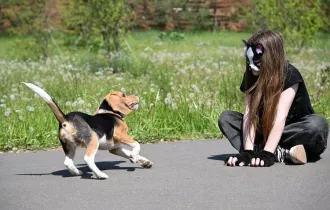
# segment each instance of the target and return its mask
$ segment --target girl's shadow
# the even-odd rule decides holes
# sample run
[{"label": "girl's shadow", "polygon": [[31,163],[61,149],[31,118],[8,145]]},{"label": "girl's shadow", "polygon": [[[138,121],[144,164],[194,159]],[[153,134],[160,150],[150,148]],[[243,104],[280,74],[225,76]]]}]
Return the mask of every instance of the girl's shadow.
[{"label": "girl's shadow", "polygon": [[215,160],[225,161],[228,157],[233,156],[238,154],[221,154],[219,155],[213,155],[209,157],[208,158],[208,159]]}]

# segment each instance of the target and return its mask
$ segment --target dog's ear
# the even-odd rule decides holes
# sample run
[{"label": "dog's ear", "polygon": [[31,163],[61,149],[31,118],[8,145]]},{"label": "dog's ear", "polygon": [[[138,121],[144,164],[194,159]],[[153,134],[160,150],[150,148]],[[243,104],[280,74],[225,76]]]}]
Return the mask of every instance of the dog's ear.
[{"label": "dog's ear", "polygon": [[106,100],[108,104],[114,110],[112,111],[121,112],[119,113],[126,115],[133,111],[130,109],[129,108],[124,99],[120,96],[116,94],[110,94],[106,96],[105,99]]}]

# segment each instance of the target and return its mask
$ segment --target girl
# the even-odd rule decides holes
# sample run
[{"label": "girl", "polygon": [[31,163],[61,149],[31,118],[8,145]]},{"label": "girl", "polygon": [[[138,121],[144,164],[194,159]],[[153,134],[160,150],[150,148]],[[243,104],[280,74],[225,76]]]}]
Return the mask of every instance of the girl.
[{"label": "girl", "polygon": [[226,159],[225,164],[229,166],[270,166],[277,162],[290,162],[296,164],[304,164],[309,160],[315,160],[326,149],[329,126],[327,120],[322,116],[316,114],[311,105],[309,96],[303,79],[298,69],[286,61],[285,56],[282,38],[278,33],[268,29],[257,32],[247,42],[243,40],[245,44],[246,68],[240,90],[244,92],[245,110],[244,114],[233,111],[224,111],[219,118],[219,127],[221,131],[228,139],[232,145],[239,153]]}]

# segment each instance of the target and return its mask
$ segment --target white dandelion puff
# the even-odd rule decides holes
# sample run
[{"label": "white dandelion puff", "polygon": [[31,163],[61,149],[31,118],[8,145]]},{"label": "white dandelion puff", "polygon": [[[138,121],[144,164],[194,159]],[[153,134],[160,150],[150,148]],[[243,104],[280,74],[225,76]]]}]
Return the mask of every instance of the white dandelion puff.
[{"label": "white dandelion puff", "polygon": [[27,110],[31,112],[33,112],[34,111],[34,107],[32,106],[27,106]]}]

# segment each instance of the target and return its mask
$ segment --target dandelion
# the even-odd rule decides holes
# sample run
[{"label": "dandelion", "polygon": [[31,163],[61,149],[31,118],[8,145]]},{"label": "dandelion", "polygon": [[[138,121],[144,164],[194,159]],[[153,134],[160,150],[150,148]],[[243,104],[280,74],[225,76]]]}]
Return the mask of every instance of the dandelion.
[{"label": "dandelion", "polygon": [[34,107],[32,106],[27,106],[27,110],[31,112],[33,112],[34,111]]},{"label": "dandelion", "polygon": [[119,81],[123,80],[123,77],[116,77],[116,80]]},{"label": "dandelion", "polygon": [[145,106],[146,103],[145,100],[143,100],[140,102],[141,106],[141,107]]},{"label": "dandelion", "polygon": [[177,110],[178,108],[177,104],[176,103],[172,103],[171,107],[172,105],[172,109]]},{"label": "dandelion", "polygon": [[150,88],[150,92],[155,92],[155,89],[154,88]]},{"label": "dandelion", "polygon": [[0,108],[1,107],[5,108],[6,106],[6,104],[0,104]]},{"label": "dandelion", "polygon": [[194,92],[199,93],[200,91],[200,89],[196,86],[198,85],[192,85],[192,88],[196,91]]},{"label": "dandelion", "polygon": [[20,115],[19,118],[19,120],[24,121],[24,117]]},{"label": "dandelion", "polygon": [[75,100],[71,105],[72,107],[76,107],[77,106],[77,102]]},{"label": "dandelion", "polygon": [[172,97],[171,93],[168,93],[164,101],[166,105],[167,104],[170,104],[172,101]]},{"label": "dandelion", "polygon": [[15,99],[15,95],[11,94],[13,95],[10,95],[10,99],[13,100]]},{"label": "dandelion", "polygon": [[194,93],[190,93],[189,96],[191,98],[192,98],[196,95]]},{"label": "dandelion", "polygon": [[69,101],[64,104],[67,106],[71,106],[71,102]]},{"label": "dandelion", "polygon": [[121,88],[121,92],[125,92],[127,90],[124,88],[125,87]]},{"label": "dandelion", "polygon": [[10,114],[11,112],[11,109],[9,108],[7,108],[4,114],[7,118]]}]

